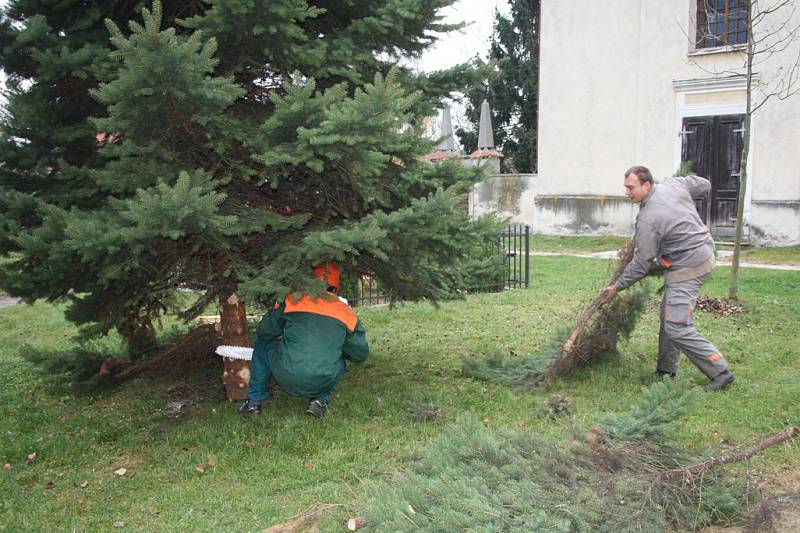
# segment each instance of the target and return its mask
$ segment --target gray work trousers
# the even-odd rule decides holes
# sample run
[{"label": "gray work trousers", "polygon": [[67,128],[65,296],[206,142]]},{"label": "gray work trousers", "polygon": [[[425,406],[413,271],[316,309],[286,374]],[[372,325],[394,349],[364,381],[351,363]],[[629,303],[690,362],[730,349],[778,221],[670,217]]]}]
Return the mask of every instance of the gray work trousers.
[{"label": "gray work trousers", "polygon": [[708,276],[708,274],[686,281],[666,285],[661,305],[660,320],[658,370],[667,373],[677,373],[681,351],[710,379],[729,369],[727,362],[716,347],[705,337],[696,330],[693,321],[693,311],[696,305],[699,290]]}]

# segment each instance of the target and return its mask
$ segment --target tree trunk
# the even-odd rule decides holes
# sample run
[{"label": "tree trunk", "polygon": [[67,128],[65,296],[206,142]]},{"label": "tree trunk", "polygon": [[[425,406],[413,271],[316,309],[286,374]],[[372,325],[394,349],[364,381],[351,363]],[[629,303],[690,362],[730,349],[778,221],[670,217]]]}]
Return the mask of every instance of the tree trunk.
[{"label": "tree trunk", "polygon": [[149,318],[135,320],[129,320],[118,326],[117,330],[125,340],[129,348],[138,352],[149,350],[156,346],[156,332]]},{"label": "tree trunk", "polygon": [[752,86],[754,50],[752,20],[752,4],[748,9],[746,26],[747,30],[746,89],[746,107],[743,146],[740,163],[740,171],[736,226],[729,292],[729,299],[738,300],[738,286],[740,255],[744,224],[744,207],[747,185],[747,164],[749,156],[749,151],[752,111]]},{"label": "tree trunk", "polygon": [[[233,290],[221,295],[219,301],[221,322],[222,344],[232,346],[251,347],[251,341],[247,323],[245,306],[244,302],[240,301]],[[228,399],[230,401],[246,399],[250,376],[250,366],[249,361],[223,357],[224,366],[223,379]]]}]

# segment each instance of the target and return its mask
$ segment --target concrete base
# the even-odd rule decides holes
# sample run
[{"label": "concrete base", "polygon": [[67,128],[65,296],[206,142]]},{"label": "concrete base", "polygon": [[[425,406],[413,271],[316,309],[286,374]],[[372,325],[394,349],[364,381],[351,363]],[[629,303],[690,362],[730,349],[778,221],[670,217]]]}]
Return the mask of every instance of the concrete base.
[{"label": "concrete base", "polygon": [[535,198],[535,216],[532,226],[535,233],[558,235],[631,235],[634,229],[633,225],[638,208],[625,197],[581,195],[540,195]]},{"label": "concrete base", "polygon": [[[549,235],[614,235],[629,236],[633,234],[638,207],[623,196],[538,194],[538,176],[531,174],[510,174],[506,175],[495,175],[477,184],[469,197],[469,211],[472,216],[494,213],[514,223],[530,224],[533,233]],[[749,223],[745,230],[746,239],[752,244],[776,246],[789,245],[800,243],[800,201],[753,201],[750,206]],[[735,227],[714,227],[711,232],[718,237],[732,237]]]},{"label": "concrete base", "polygon": [[750,221],[750,240],[753,244],[779,246],[792,245],[800,243],[800,201],[755,201],[751,202]]}]

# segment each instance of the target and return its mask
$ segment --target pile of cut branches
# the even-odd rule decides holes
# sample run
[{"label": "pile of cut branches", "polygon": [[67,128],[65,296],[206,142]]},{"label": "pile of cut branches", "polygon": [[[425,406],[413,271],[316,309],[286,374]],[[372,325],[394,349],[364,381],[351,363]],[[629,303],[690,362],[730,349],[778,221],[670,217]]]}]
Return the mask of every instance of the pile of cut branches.
[{"label": "pile of cut branches", "polygon": [[738,302],[723,298],[719,298],[703,295],[697,298],[696,309],[714,314],[715,316],[726,317],[747,312],[747,309]]},{"label": "pile of cut branches", "polygon": [[608,531],[691,531],[710,524],[742,521],[750,487],[740,475],[730,475],[724,465],[745,460],[771,446],[797,437],[798,429],[788,428],[740,453],[699,459],[676,444],[679,421],[692,409],[697,391],[672,382],[657,383],[645,390],[639,403],[628,412],[607,416],[582,439],[567,444],[526,431],[507,429],[492,430],[474,416],[461,416],[451,430],[443,433],[422,452],[415,452],[398,473],[378,482],[368,482],[368,500],[361,505],[369,530],[386,531]]},{"label": "pile of cut branches", "polygon": [[[718,317],[726,317],[749,312],[748,308],[744,306],[740,303],[726,298],[720,298],[706,295],[702,295],[697,298],[696,302],[695,311],[701,311],[706,312]],[[648,302],[647,309],[659,309],[661,302],[658,298]]]},{"label": "pile of cut branches", "polygon": [[[465,359],[463,368],[466,375],[480,379],[501,383],[524,392],[550,384],[559,378],[568,377],[579,368],[599,359],[603,356],[615,353],[619,339],[628,337],[646,306],[650,292],[647,283],[642,283],[622,293],[608,305],[602,306],[604,295],[600,294],[586,306],[575,325],[569,332],[558,334],[540,353],[511,359],[496,355],[481,360]],[[612,285],[620,276],[633,257],[634,248],[633,241],[629,241],[619,252],[619,261],[607,285]]]}]

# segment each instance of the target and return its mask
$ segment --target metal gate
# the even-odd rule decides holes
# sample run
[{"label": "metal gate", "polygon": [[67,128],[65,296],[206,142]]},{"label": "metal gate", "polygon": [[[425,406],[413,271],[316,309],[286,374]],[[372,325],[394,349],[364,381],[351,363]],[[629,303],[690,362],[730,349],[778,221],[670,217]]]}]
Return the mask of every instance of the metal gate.
[{"label": "metal gate", "polygon": [[[530,281],[530,227],[525,224],[511,224],[498,236],[499,253],[503,254],[505,263],[505,276],[502,286],[494,284],[490,287],[485,287],[485,290],[528,288]],[[351,306],[355,307],[360,306],[383,305],[389,302],[388,298],[383,292],[377,280],[367,276],[360,278],[352,289],[357,294],[343,294]]]},{"label": "metal gate", "polygon": [[529,286],[530,276],[530,266],[529,262],[530,254],[530,227],[525,224],[513,224],[508,226],[504,232],[500,234],[501,245],[501,249],[505,251],[506,263],[506,275],[505,288],[510,289]]}]

